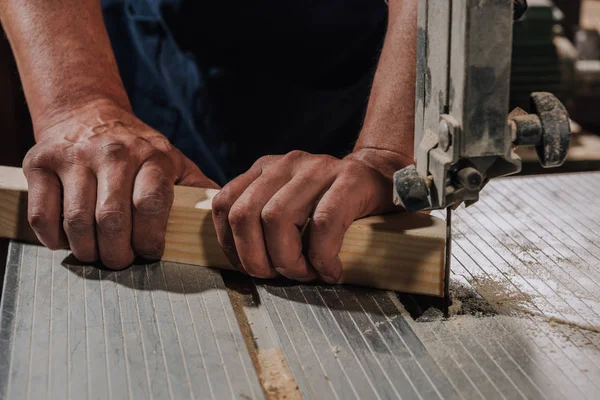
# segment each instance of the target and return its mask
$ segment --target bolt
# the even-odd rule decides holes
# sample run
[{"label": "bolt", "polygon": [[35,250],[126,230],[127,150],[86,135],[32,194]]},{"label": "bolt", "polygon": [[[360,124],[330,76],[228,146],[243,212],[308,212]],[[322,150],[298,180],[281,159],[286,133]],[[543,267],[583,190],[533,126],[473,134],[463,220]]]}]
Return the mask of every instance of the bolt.
[{"label": "bolt", "polygon": [[542,145],[544,133],[543,126],[539,116],[532,114],[515,116],[511,121],[511,129],[516,126],[516,131],[513,143],[518,146],[537,146]]},{"label": "bolt", "polygon": [[462,186],[469,190],[478,190],[481,186],[483,182],[483,178],[480,172],[476,169],[472,167],[466,167],[456,172],[456,177]]}]

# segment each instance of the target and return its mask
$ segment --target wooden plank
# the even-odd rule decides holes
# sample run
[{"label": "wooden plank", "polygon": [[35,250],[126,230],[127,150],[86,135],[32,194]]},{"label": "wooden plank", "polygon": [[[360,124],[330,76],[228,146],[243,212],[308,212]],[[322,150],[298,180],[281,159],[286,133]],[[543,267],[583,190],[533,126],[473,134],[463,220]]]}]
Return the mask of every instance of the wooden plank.
[{"label": "wooden plank", "polygon": [[[340,255],[343,267],[341,283],[353,284],[406,292],[443,296],[444,284],[445,221],[434,217],[420,214],[401,213],[382,216],[375,216],[355,221],[346,233]],[[218,243],[211,213],[211,202],[217,191],[213,190],[176,186],[174,202],[169,217],[166,236],[166,244],[163,260],[227,269],[231,268]],[[20,168],[0,167],[0,237],[33,242],[37,241],[27,221],[27,182]]]}]

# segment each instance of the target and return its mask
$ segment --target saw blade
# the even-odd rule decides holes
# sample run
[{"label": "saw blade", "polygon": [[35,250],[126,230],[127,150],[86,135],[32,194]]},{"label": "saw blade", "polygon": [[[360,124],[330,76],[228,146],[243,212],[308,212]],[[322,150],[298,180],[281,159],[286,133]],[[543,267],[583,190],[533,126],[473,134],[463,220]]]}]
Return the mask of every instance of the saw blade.
[{"label": "saw blade", "polygon": [[452,215],[452,207],[448,207],[446,213],[446,235],[445,256],[444,265],[445,269],[444,284],[444,308],[443,312],[445,318],[449,318],[450,294],[450,273],[451,255],[452,233],[451,225]]}]

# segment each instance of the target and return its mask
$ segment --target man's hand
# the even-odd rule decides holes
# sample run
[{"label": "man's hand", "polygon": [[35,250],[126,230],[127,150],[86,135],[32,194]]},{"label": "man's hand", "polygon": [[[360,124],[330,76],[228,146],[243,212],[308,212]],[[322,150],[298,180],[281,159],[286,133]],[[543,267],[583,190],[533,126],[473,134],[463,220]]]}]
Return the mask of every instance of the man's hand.
[{"label": "man's hand", "polygon": [[[219,242],[231,263],[237,268],[255,277],[266,278],[281,275],[301,281],[310,281],[319,276],[328,283],[336,283],[341,277],[341,263],[338,256],[346,230],[355,219],[369,215],[393,210],[391,173],[400,166],[387,164],[385,168],[378,169],[368,161],[378,159],[367,150],[353,153],[344,159],[295,151],[283,156],[266,156],[257,161],[249,171],[227,184],[213,200],[213,217]],[[308,248],[305,257],[301,232],[309,217]],[[379,155],[379,160],[390,159],[386,151]]]},{"label": "man's hand", "polygon": [[28,215],[30,224],[41,242],[51,249],[70,247],[74,255],[81,261],[92,262],[99,259],[109,268],[119,269],[128,266],[136,255],[156,260],[162,255],[168,214],[173,200],[173,184],[194,186],[217,187],[215,183],[206,178],[194,164],[170,144],[166,138],[140,121],[127,111],[107,101],[96,101],[54,118],[54,123],[42,132],[37,132],[37,143],[28,153],[23,164],[29,187]]}]

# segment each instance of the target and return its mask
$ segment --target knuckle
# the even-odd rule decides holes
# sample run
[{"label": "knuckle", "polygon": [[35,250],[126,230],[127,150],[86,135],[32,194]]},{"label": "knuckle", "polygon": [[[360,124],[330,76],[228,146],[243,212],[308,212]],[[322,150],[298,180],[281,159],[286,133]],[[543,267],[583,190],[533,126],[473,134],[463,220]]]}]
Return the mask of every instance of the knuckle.
[{"label": "knuckle", "polygon": [[40,241],[50,250],[58,250],[64,247],[66,243],[62,243],[62,241],[56,234],[60,227],[51,222],[52,218],[46,212],[39,210],[34,210],[36,211],[29,212],[27,218],[32,229]]},{"label": "knuckle", "polygon": [[255,167],[262,168],[262,167],[270,162],[278,156],[267,155],[259,158],[256,161],[253,165]]},{"label": "knuckle", "polygon": [[64,214],[64,220],[63,222],[65,231],[67,231],[72,234],[88,234],[94,227],[94,221],[92,215],[86,210],[66,210]]},{"label": "knuckle", "polygon": [[314,162],[312,167],[314,172],[317,176],[322,173],[321,171],[325,170],[329,170],[335,167],[339,160],[333,156],[329,155],[315,155],[314,158]]},{"label": "knuckle", "polygon": [[136,211],[145,215],[157,216],[165,213],[170,209],[173,199],[173,190],[167,189],[144,194],[138,196],[133,200],[133,204]]},{"label": "knuckle", "polygon": [[31,227],[36,231],[41,231],[46,229],[50,219],[46,212],[39,210],[35,210],[28,213],[28,221]]},{"label": "knuckle", "polygon": [[314,213],[312,217],[312,228],[317,231],[322,232],[326,232],[332,229],[336,225],[337,221],[337,215],[338,213],[334,210],[322,210]]},{"label": "knuckle", "polygon": [[263,223],[268,226],[276,226],[280,224],[284,219],[286,214],[285,209],[278,204],[277,203],[269,202],[263,209],[261,212],[261,219]]},{"label": "knuckle", "polygon": [[99,210],[96,216],[96,220],[101,231],[105,234],[112,236],[118,235],[124,231],[126,223],[125,218],[125,212],[120,210]]},{"label": "knuckle", "polygon": [[237,202],[230,210],[228,216],[228,220],[233,229],[243,229],[251,220],[251,216],[248,208],[243,205],[237,205]]},{"label": "knuckle", "polygon": [[139,156],[140,159],[147,161],[151,161],[151,164],[160,165],[164,164],[165,160],[169,160],[166,154],[158,149],[143,138],[137,137],[132,140],[131,145],[126,147],[133,149],[132,150],[135,154]]},{"label": "knuckle", "polygon": [[288,153],[287,153],[285,157],[288,159],[295,160],[302,158],[308,155],[309,154],[305,152],[300,150],[294,150]]},{"label": "knuckle", "polygon": [[99,150],[102,157],[109,161],[122,161],[128,158],[127,157],[129,152],[128,147],[124,142],[118,141],[111,141],[101,145]]},{"label": "knuckle", "polygon": [[345,160],[343,163],[341,171],[342,171],[342,174],[347,175],[351,177],[355,177],[361,175],[367,167],[362,164],[352,160]]},{"label": "knuckle", "polygon": [[146,160],[152,167],[162,171],[169,168],[173,168],[174,164],[173,159],[163,152],[151,146],[145,146],[148,147],[148,155]]},{"label": "knuckle", "polygon": [[215,216],[220,217],[227,217],[231,208],[233,203],[233,199],[228,190],[224,188],[213,198],[212,205],[212,209]]},{"label": "knuckle", "polygon": [[25,172],[29,171],[33,169],[37,169],[45,167],[47,165],[48,157],[46,153],[38,150],[34,147],[27,153],[23,161],[23,168]]},{"label": "knuckle", "polygon": [[165,136],[158,134],[160,135],[155,135],[148,138],[149,143],[160,152],[164,154],[166,154],[175,150],[177,150]]}]

